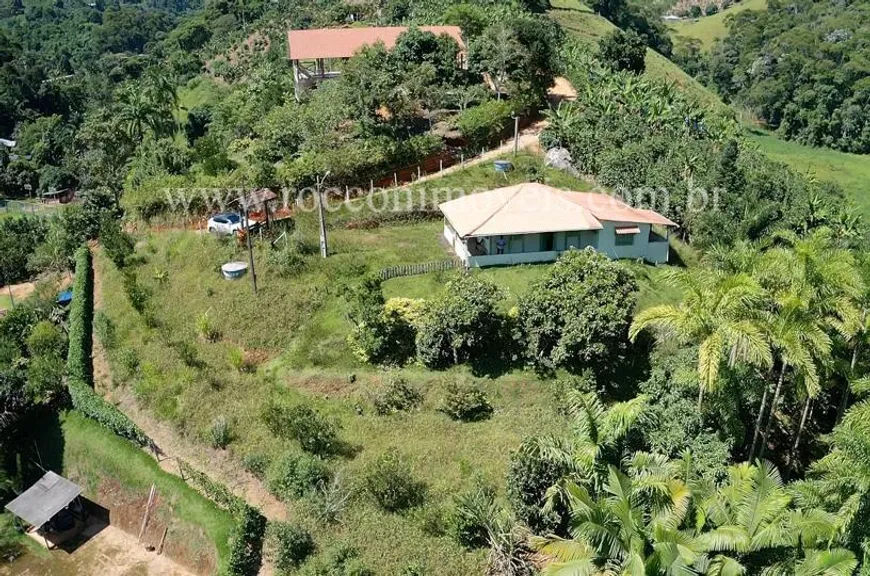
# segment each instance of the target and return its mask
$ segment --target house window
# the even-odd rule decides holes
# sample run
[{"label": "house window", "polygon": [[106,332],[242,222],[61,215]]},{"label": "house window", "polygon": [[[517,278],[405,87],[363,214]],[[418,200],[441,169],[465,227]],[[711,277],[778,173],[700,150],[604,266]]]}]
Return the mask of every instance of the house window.
[{"label": "house window", "polygon": [[615,246],[633,246],[635,236],[640,233],[640,229],[637,227],[617,227],[615,230],[616,237],[615,238]]},{"label": "house window", "polygon": [[553,233],[545,233],[541,235],[541,252],[549,252],[554,251],[555,242],[555,238]]}]

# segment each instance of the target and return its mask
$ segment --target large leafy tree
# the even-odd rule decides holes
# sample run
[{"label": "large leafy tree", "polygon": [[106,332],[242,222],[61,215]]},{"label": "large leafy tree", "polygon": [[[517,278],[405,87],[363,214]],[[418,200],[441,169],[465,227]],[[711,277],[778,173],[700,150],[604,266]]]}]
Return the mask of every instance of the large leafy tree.
[{"label": "large leafy tree", "polygon": [[564,253],[544,278],[537,282],[519,304],[518,322],[529,359],[539,367],[564,368],[577,372],[587,368],[602,372],[617,362],[626,351],[629,325],[636,298],[637,284],[632,272],[622,264],[611,260],[594,250],[589,249],[581,251],[574,250]]}]

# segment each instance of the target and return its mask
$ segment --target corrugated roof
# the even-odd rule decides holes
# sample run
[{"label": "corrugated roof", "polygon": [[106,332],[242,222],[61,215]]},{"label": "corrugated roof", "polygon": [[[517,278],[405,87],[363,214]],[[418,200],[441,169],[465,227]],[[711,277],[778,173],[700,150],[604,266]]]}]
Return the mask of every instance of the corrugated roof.
[{"label": "corrugated roof", "polygon": [[665,226],[677,226],[672,221],[653,211],[633,208],[613,197],[607,195],[565,191],[537,183],[526,183],[513,186],[465,196],[440,204],[439,208],[459,235],[465,237],[577,231],[603,229],[602,221],[622,222],[636,224],[657,224]]},{"label": "corrugated roof", "polygon": [[41,527],[67,506],[81,494],[82,490],[79,486],[53,472],[49,471],[35,484],[5,506],[6,509],[32,526]]},{"label": "corrugated roof", "polygon": [[[289,59],[294,60],[303,60],[337,58],[350,58],[358,50],[364,46],[373,45],[380,41],[389,49],[395,46],[399,36],[409,27],[366,27],[364,28],[347,28],[292,30],[288,31]],[[460,28],[455,26],[421,26],[420,30],[431,32],[437,35],[446,34],[452,37],[464,49],[464,45]]]}]

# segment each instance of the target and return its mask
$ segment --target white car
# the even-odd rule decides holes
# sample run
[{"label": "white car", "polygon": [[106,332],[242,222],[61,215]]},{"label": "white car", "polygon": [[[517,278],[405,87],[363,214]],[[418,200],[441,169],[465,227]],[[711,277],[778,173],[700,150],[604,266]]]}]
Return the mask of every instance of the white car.
[{"label": "white car", "polygon": [[221,235],[234,235],[239,233],[244,227],[241,216],[234,213],[223,213],[212,216],[208,221],[207,226],[209,233]]}]

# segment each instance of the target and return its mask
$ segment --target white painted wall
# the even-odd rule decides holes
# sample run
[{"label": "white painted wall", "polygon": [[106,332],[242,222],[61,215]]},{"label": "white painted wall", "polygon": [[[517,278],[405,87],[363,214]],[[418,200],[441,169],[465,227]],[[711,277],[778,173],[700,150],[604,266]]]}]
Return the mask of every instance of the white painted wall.
[{"label": "white painted wall", "polygon": [[[471,256],[465,243],[445,220],[444,235],[445,239],[457,255],[466,265],[475,267],[522,264],[555,261],[563,251],[573,248],[580,249],[592,247],[614,259],[642,259],[650,263],[659,264],[667,263],[669,258],[669,244],[665,241],[649,242],[651,225],[625,222],[602,222],[604,229],[597,231],[559,232],[554,234],[554,251],[542,252],[542,234],[534,234],[506,236],[507,244],[503,255],[496,254],[498,236],[483,238],[483,245],[490,254],[486,256]],[[631,245],[616,245],[616,232],[617,227],[638,227],[640,232],[631,236]]]}]

